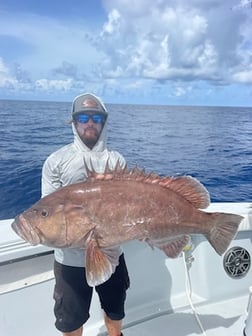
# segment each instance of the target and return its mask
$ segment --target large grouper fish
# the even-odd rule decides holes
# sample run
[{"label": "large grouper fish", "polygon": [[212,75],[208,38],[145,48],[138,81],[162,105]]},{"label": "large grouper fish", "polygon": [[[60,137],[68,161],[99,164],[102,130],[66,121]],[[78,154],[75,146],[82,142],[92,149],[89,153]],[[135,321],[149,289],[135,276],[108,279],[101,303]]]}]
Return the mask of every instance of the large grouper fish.
[{"label": "large grouper fish", "polygon": [[104,282],[110,277],[113,271],[112,259],[107,252],[114,246],[133,240],[146,241],[150,246],[159,248],[170,258],[176,258],[188,243],[191,234],[203,234],[219,255],[223,254],[236,234],[239,224],[244,217],[235,214],[219,213],[208,213],[199,209],[205,209],[210,203],[209,193],[199,181],[190,176],[162,177],[152,173],[147,174],[144,170],[121,168],[118,163],[113,172],[107,166],[103,174],[93,172],[85,166],[89,178],[85,181],[66,186],[41,199],[30,208],[15,218],[12,227],[17,234],[32,245],[41,244],[57,248],[86,248],[86,272],[87,280],[90,286],[95,286]]}]

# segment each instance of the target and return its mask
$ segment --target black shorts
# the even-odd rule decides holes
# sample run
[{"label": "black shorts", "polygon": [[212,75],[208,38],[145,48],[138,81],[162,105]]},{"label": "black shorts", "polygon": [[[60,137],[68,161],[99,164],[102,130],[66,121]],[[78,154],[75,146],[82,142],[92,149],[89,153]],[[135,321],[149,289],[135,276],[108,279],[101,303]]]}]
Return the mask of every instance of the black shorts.
[{"label": "black shorts", "polygon": [[[55,302],[54,311],[56,319],[55,327],[62,332],[71,332],[81,327],[88,319],[93,290],[94,289],[87,284],[85,273],[85,268],[68,266],[59,263],[55,260],[54,267],[55,281],[54,298]],[[125,314],[124,309],[124,305],[126,297],[126,291],[129,287],[129,277],[123,253],[119,259],[119,264],[109,280],[102,284],[94,288],[98,294],[102,308],[110,319],[115,320],[120,320],[124,318]]]}]

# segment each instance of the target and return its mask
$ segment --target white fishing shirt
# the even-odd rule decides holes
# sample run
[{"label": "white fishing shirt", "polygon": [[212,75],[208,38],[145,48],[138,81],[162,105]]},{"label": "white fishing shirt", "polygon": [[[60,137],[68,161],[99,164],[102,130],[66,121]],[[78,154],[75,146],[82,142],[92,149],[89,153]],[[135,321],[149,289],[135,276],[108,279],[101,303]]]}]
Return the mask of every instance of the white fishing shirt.
[{"label": "white fishing shirt", "polygon": [[[93,149],[89,149],[80,138],[73,123],[72,124],[72,128],[74,136],[74,141],[51,154],[46,160],[43,166],[42,173],[42,197],[50,194],[60,188],[77,182],[85,181],[87,177],[84,161],[89,165],[90,160],[95,171],[103,174],[107,161],[110,168],[114,169],[117,162],[119,161],[121,168],[127,164],[124,158],[119,152],[108,150],[107,145],[107,120],[106,120],[98,141]],[[54,253],[56,261],[62,264],[70,266],[85,267],[85,249],[77,248],[56,248]],[[114,270],[122,251],[120,245],[109,249],[103,249],[111,260]],[[105,107],[101,102],[106,112],[107,111]]]}]

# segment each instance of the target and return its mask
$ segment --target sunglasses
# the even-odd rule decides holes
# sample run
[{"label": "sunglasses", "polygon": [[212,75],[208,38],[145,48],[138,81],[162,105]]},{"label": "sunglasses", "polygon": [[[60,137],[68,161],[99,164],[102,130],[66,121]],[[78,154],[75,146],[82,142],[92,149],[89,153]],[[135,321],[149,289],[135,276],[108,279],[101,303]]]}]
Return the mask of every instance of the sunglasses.
[{"label": "sunglasses", "polygon": [[103,115],[99,114],[95,114],[91,115],[87,114],[80,114],[75,117],[75,120],[80,123],[88,123],[89,120],[92,119],[93,123],[98,124],[104,123],[105,119],[105,117]]}]

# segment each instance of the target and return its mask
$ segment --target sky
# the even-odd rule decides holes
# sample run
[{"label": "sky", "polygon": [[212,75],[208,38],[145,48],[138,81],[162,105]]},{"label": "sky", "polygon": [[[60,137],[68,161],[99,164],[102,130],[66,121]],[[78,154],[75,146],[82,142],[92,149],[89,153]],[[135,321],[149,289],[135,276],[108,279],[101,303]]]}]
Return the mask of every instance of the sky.
[{"label": "sky", "polygon": [[71,101],[75,96],[85,92],[93,92],[108,103],[177,105],[252,106],[252,0],[90,0],[45,0],[41,1],[27,0],[0,0],[0,99],[40,100],[47,101]]}]

